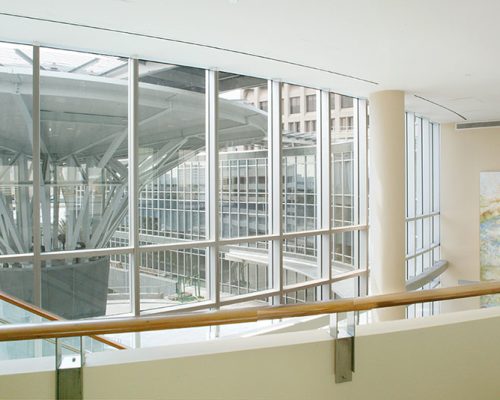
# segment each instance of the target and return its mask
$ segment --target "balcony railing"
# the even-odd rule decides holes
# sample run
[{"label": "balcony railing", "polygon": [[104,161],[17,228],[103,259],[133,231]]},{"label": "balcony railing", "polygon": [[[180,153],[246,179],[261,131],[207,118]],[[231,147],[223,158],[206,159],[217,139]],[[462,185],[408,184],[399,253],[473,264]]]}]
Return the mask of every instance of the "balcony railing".
[{"label": "balcony railing", "polygon": [[405,292],[313,303],[262,307],[233,310],[214,311],[196,314],[183,314],[164,316],[152,316],[130,317],[111,319],[99,319],[72,321],[57,321],[44,323],[9,325],[0,327],[0,341],[43,339],[110,334],[199,327],[252,322],[266,320],[370,310],[388,307],[402,306],[411,304],[455,299],[495,294],[500,293],[500,281],[491,281],[461,286],[411,292]]}]

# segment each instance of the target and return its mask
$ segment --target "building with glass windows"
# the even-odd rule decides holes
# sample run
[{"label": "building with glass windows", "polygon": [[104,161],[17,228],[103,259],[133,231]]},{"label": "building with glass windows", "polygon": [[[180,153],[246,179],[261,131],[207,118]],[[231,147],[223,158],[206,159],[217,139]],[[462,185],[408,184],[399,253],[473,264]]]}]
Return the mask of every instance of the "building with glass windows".
[{"label": "building with glass windows", "polygon": [[[67,5],[62,3],[4,2],[0,17],[0,291],[66,319],[159,315],[312,302],[451,286],[481,280],[481,240],[478,221],[480,172],[500,170],[499,143],[496,53],[490,37],[496,37],[496,3],[484,1],[483,8],[446,0],[435,4],[374,2],[348,3],[319,1],[311,6],[281,0],[264,5],[240,0],[205,2],[120,2],[106,1]],[[308,348],[292,372],[293,359],[259,358],[291,378],[270,379],[259,374],[268,367],[250,369],[251,360],[232,355],[225,361],[241,367],[245,377],[259,376],[256,382],[271,399],[279,396],[265,382],[290,382],[285,398],[301,393],[300,376],[312,377],[301,367],[328,353],[323,335],[328,320],[303,319],[239,327],[117,336],[112,339],[141,351],[146,380],[162,380],[141,348],[177,343],[178,350],[157,350],[168,360],[171,354],[200,355],[179,345],[216,337],[222,340],[214,357],[241,347],[258,353],[264,348],[282,348],[277,335],[265,342],[266,334],[279,332],[292,353],[313,342],[321,351]],[[385,327],[405,324],[414,343],[427,337],[418,330],[432,325],[467,324],[477,321],[498,329],[498,317],[479,309],[478,298],[459,301],[419,304],[357,316],[356,323],[390,321]],[[52,343],[0,344],[0,358],[24,359],[50,355]],[[0,301],[0,319],[6,323],[33,321],[32,317]],[[419,380],[434,363],[421,360],[413,374]],[[227,373],[239,385],[241,380],[215,361],[211,373]],[[197,368],[168,366],[169,378]],[[402,397],[377,386],[379,398]],[[457,398],[451,383],[445,378],[448,398]],[[225,398],[241,394],[230,382]],[[214,397],[211,385],[205,396],[193,392],[191,398]],[[333,389],[323,387],[313,397],[331,394]],[[435,358],[452,360],[456,349]],[[461,358],[442,367],[453,371]],[[387,351],[392,358],[411,350]],[[410,374],[393,372],[402,383]],[[464,313],[454,321],[451,311]],[[301,330],[314,332],[309,340]],[[482,346],[473,353],[489,353]],[[179,378],[179,386],[192,386]]]}]

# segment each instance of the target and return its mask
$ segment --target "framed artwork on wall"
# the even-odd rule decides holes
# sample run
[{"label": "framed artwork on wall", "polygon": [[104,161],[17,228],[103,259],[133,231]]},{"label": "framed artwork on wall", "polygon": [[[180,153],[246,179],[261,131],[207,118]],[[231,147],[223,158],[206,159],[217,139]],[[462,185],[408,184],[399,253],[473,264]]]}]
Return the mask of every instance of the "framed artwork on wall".
[{"label": "framed artwork on wall", "polygon": [[[480,271],[481,280],[500,280],[500,171],[495,172],[481,172],[480,175]],[[481,307],[487,307],[500,305],[500,295],[481,296]]]}]

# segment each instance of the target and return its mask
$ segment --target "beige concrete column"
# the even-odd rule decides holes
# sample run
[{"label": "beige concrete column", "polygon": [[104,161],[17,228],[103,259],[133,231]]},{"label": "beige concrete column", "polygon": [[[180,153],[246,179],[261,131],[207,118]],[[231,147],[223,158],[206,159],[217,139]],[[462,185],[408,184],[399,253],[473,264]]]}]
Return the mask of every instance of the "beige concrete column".
[{"label": "beige concrete column", "polygon": [[[374,295],[405,291],[405,120],[404,91],[383,91],[372,94],[369,99],[370,115],[370,166],[369,170],[370,188],[370,293]],[[400,319],[405,317],[405,310],[403,306],[377,310],[374,314],[374,320],[383,320]]]}]

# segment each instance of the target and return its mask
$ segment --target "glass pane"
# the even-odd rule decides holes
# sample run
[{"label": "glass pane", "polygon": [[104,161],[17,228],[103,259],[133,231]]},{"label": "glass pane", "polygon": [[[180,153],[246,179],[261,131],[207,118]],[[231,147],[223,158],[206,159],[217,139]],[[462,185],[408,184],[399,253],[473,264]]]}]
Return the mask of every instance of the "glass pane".
[{"label": "glass pane", "polygon": [[0,361],[19,359],[46,357],[54,357],[55,351],[54,341],[45,340],[20,340],[22,341],[0,342]]},{"label": "glass pane", "polygon": [[354,128],[354,112],[353,104],[355,100],[346,96],[342,96],[330,93],[330,101],[339,101],[340,98],[342,103],[342,108],[338,107],[330,109],[330,119],[334,122],[331,127],[332,159],[332,202],[333,206],[332,219],[333,226],[344,226],[355,224],[356,211],[354,207],[355,186],[356,178],[354,175],[355,171],[355,135],[358,135]]},{"label": "glass pane", "polygon": [[33,293],[34,287],[33,261],[15,261],[13,262],[5,262],[1,263],[0,272],[0,290],[6,292],[6,293],[19,299],[30,303],[34,303]]},{"label": "glass pane", "polygon": [[423,271],[423,255],[420,255],[415,258],[416,271],[416,275],[418,275],[422,273]]},{"label": "glass pane", "polygon": [[[287,84],[282,84],[282,98],[284,106],[282,108],[282,121],[284,128],[282,134],[282,168],[283,190],[283,232],[294,232],[317,229],[317,193],[316,170],[316,134],[317,118],[316,111],[307,112],[305,107],[306,101],[306,96],[316,96],[316,90]],[[294,106],[295,102],[299,106]]]},{"label": "glass pane", "polygon": [[411,258],[406,261],[406,278],[407,280],[412,278],[417,275],[416,274],[415,262],[415,258]]},{"label": "glass pane", "polygon": [[97,257],[75,257],[42,261],[42,308],[65,319],[75,319],[95,317],[113,314],[125,313],[130,312],[128,280],[129,275],[125,266],[119,271],[115,266],[115,262],[111,262],[109,256],[101,256]]},{"label": "glass pane", "polygon": [[42,317],[36,315],[24,309],[3,300],[0,300],[0,324],[23,324],[36,323],[47,322],[48,320]]},{"label": "glass pane", "polygon": [[40,53],[41,153],[42,183],[41,190],[42,244],[46,250],[59,250],[90,249],[129,244],[126,230],[128,210],[128,170],[127,129],[128,92],[127,88],[128,60],[120,58],[84,53],[41,48]]},{"label": "glass pane", "polygon": [[[21,340],[23,341],[0,342],[0,360],[6,360],[32,358],[39,357],[50,356],[54,356],[54,349],[53,342],[42,340]],[[25,324],[46,322],[47,320],[31,313],[10,303],[0,300],[0,325],[13,324]]]},{"label": "glass pane", "polygon": [[422,118],[415,117],[415,182],[414,180],[415,187],[415,204],[416,208],[415,212],[417,216],[423,214],[423,170],[422,164],[423,160],[422,125]]},{"label": "glass pane", "polygon": [[426,248],[430,247],[432,243],[431,227],[432,217],[428,217],[423,219],[422,224],[423,222],[423,247]]},{"label": "glass pane", "polygon": [[205,71],[201,69],[142,61],[139,66],[139,215],[140,236],[141,244],[165,243],[177,239],[196,240],[205,238],[205,164],[206,160],[205,127]]},{"label": "glass pane", "polygon": [[[32,138],[33,123],[32,118],[32,66],[30,61],[32,57],[32,47],[13,44],[0,43],[0,205],[0,254],[15,254],[33,252],[32,198],[33,194]],[[0,290],[27,302],[33,302],[33,261],[10,261],[1,263],[0,274]],[[15,344],[4,344],[1,349],[10,348],[19,349]],[[34,342],[22,342],[32,346]]]},{"label": "glass pane", "polygon": [[[42,340],[27,340],[8,342],[0,342],[0,360],[4,360],[21,359],[54,356],[54,339]],[[44,318],[13,304],[0,300],[0,325],[15,324],[35,324],[49,321]],[[109,350],[113,350],[115,348],[89,337],[84,337],[84,347],[87,352],[93,352]],[[63,347],[63,352],[66,354],[79,347],[79,338],[67,338]]]},{"label": "glass pane", "polygon": [[290,239],[283,240],[283,257],[284,279],[284,285],[286,286],[321,278],[320,275],[318,260],[317,248],[319,236],[306,236]]},{"label": "glass pane", "polygon": [[130,267],[129,269],[131,254],[117,254],[110,257],[108,289],[106,315],[116,315],[128,313],[132,311],[130,290],[131,286],[130,281]]},{"label": "glass pane", "polygon": [[359,297],[359,277],[354,277],[356,278],[352,278],[336,282],[332,284],[332,288],[334,299],[350,298],[355,297]]},{"label": "glass pane", "polygon": [[142,252],[139,257],[140,283],[141,292],[140,296],[141,304],[141,310],[147,310],[161,308],[202,301],[207,299],[206,266],[205,248],[191,248],[187,249]]},{"label": "glass pane", "polygon": [[334,143],[353,140],[353,135],[357,133],[354,131],[354,102],[358,100],[351,97],[341,95],[333,93],[330,93],[330,114],[332,141]]},{"label": "glass pane", "polygon": [[438,215],[433,217],[433,243],[440,243],[440,216]]},{"label": "glass pane", "polygon": [[[0,131],[0,254],[15,254],[32,252],[33,243],[32,210],[33,181],[32,166],[32,131],[33,127],[32,114],[32,67],[30,61],[32,57],[32,48],[28,46],[0,43],[0,118],[1,122]],[[5,267],[13,267],[13,263],[6,263]],[[2,283],[0,277],[0,287],[8,290]]]},{"label": "glass pane", "polygon": [[267,80],[222,72],[219,75],[219,125],[218,130],[220,191],[219,196],[221,221],[220,232],[221,238],[229,238],[261,235],[268,233],[268,213],[267,202],[268,164],[267,126],[268,122],[267,103],[268,99]]},{"label": "glass pane", "polygon": [[[416,206],[415,199],[416,201],[415,188],[415,159],[416,155],[415,146],[415,119],[414,114],[408,113],[406,115],[406,165],[406,213],[407,217],[411,218],[417,215],[416,210]],[[411,236],[411,240],[413,240],[413,236]]]},{"label": "glass pane", "polygon": [[422,137],[421,141],[422,151],[422,178],[423,182],[422,189],[422,210],[423,214],[427,214],[431,212],[432,208],[431,206],[432,182],[432,159],[431,146],[432,124],[428,120],[422,119]]},{"label": "glass pane", "polygon": [[292,304],[312,302],[317,301],[317,297],[316,288],[315,287],[311,288],[308,288],[286,293],[284,299],[285,304]]},{"label": "glass pane", "polygon": [[354,246],[358,243],[360,232],[356,231],[347,232],[337,233],[333,235],[332,256],[332,274],[335,275],[351,271],[355,269],[357,264],[355,257],[355,251]]},{"label": "glass pane", "polygon": [[221,274],[221,282],[220,287],[221,293],[221,297],[227,297],[233,295],[239,295],[257,292],[269,288],[268,269],[268,250],[269,242],[265,241],[261,241],[253,243],[242,243],[235,245],[222,246],[219,251]]},{"label": "glass pane", "polygon": [[432,165],[432,179],[433,177],[432,183],[433,187],[432,188],[432,211],[439,211],[439,207],[440,203],[439,201],[440,195],[439,188],[440,190],[440,179],[439,181],[440,173],[440,133],[438,124],[432,124]]}]

